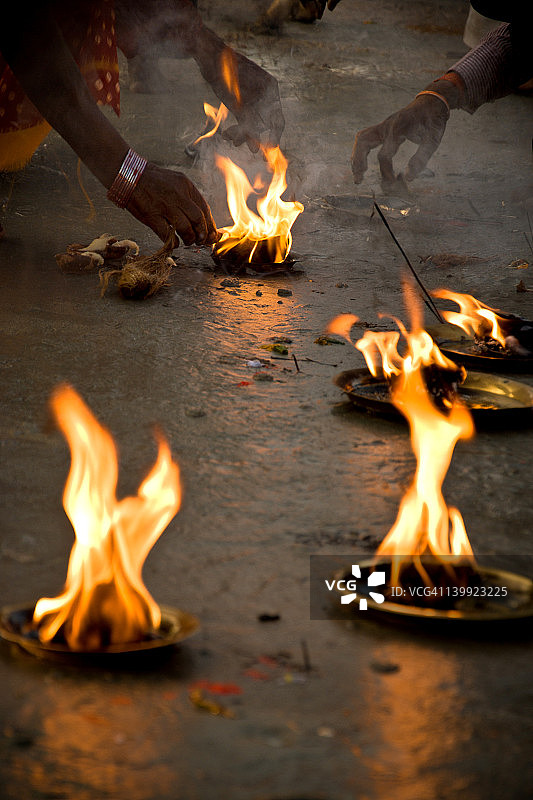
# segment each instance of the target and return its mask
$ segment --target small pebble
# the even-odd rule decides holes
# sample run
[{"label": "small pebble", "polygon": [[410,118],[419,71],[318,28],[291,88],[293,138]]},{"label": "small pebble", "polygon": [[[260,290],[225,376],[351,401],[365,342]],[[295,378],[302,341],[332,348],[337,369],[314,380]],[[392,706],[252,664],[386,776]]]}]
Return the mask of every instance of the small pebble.
[{"label": "small pebble", "polygon": [[262,613],[257,616],[258,622],[272,622],[281,620],[281,615],[278,613]]},{"label": "small pebble", "polygon": [[289,297],[293,295],[293,294],[292,290],[284,288],[279,288],[277,291],[278,296],[285,297]]},{"label": "small pebble", "polygon": [[240,281],[236,278],[225,278],[225,279],[221,281],[220,286],[225,287],[239,287],[241,286]]},{"label": "small pebble", "polygon": [[398,664],[390,662],[379,662],[375,661],[370,664],[371,669],[376,672],[384,674],[394,673],[400,670],[400,666]]},{"label": "small pebble", "polygon": [[185,411],[185,415],[189,417],[196,418],[204,417],[207,413],[202,409],[197,407],[195,408],[186,408]]},{"label": "small pebble", "polygon": [[336,288],[348,288],[348,284],[341,282],[335,284]]},{"label": "small pebble", "polygon": [[263,294],[261,290],[257,290],[255,294],[257,295],[255,296],[261,297]]},{"label": "small pebble", "polygon": [[268,381],[272,382],[274,380],[272,375],[266,372],[257,372],[252,375],[254,380],[259,381]]}]

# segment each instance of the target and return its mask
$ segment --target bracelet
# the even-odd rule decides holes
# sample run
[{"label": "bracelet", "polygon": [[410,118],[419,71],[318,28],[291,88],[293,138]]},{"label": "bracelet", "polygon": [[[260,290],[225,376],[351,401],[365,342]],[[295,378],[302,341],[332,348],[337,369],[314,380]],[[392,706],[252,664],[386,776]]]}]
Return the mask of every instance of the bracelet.
[{"label": "bracelet", "polygon": [[453,71],[449,71],[433,81],[434,82],[442,80],[446,80],[454,84],[459,90],[462,94],[464,92],[465,88],[464,82],[462,78],[457,72]]},{"label": "bracelet", "polygon": [[450,107],[445,97],[438,93],[434,91],[430,90],[421,90],[415,97],[415,99],[423,95],[430,95],[435,97],[441,100],[445,105],[449,115],[450,111]]},{"label": "bracelet", "polygon": [[107,192],[108,199],[120,208],[126,207],[141,176],[147,164],[147,160],[130,148],[127,153],[117,174],[113,182]]}]

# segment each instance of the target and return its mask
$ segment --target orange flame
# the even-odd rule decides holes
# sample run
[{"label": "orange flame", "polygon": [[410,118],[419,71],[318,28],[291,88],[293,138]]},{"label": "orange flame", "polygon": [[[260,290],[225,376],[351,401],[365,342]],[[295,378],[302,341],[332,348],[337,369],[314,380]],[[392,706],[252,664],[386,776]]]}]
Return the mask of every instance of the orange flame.
[{"label": "orange flame", "polygon": [[211,137],[216,133],[221,124],[228,117],[228,111],[225,105],[220,103],[218,110],[208,103],[204,101],[204,111],[207,117],[213,121],[213,127],[204,134],[200,135],[194,142],[193,144],[197,144],[201,140]]},{"label": "orange flame", "polygon": [[280,198],[287,187],[286,178],[287,162],[279,147],[263,149],[267,163],[273,175],[265,194],[257,198],[257,214],[248,205],[248,199],[260,191],[251,185],[244,171],[229,159],[217,154],[216,163],[225,176],[228,206],[234,225],[218,229],[223,233],[215,246],[218,255],[223,255],[237,246],[244,249],[247,254],[247,260],[252,263],[256,254],[256,259],[265,262],[279,263],[285,260],[291,248],[292,242],[291,228],[299,214],[303,211],[303,205],[296,201],[285,201]]},{"label": "orange flame", "polygon": [[[230,48],[225,48],[222,52],[220,59],[222,77],[228,90],[233,96],[238,106],[241,104],[241,97],[238,76],[236,57],[234,51]],[[212,120],[213,126],[210,130],[198,137],[193,144],[197,144],[201,140],[212,137],[226,119],[229,113],[227,108],[222,102],[217,110],[210,104],[204,101],[204,111],[207,118]]]},{"label": "orange flame", "polygon": [[489,337],[495,340],[505,348],[506,342],[506,336],[500,325],[505,321],[495,310],[470,295],[457,293],[444,289],[431,291],[434,297],[451,300],[459,306],[461,312],[449,311],[440,311],[441,315],[448,322],[459,327],[467,333],[481,339]]},{"label": "orange flame", "polygon": [[222,76],[228,90],[234,97],[237,105],[241,105],[241,99],[236,58],[235,53],[231,48],[226,47],[222,52],[221,57],[221,66]]},{"label": "orange flame", "polygon": [[68,385],[54,391],[51,404],[57,423],[67,440],[71,451],[71,466],[63,496],[64,508],[73,526],[76,539],[71,551],[64,592],[55,598],[42,598],[37,602],[33,618],[42,642],[48,642],[60,631],[72,650],[94,650],[107,645],[141,640],[150,630],[158,629],[161,619],[160,609],[144,585],[141,575],[144,562],[150,550],[179,508],[181,499],[179,470],[164,439],[160,436],[157,461],[139,488],[137,496],[116,500],[118,469],[116,449],[110,433],[99,424],[77,393]]},{"label": "orange flame", "polygon": [[[456,442],[473,436],[474,428],[470,412],[459,400],[445,401],[447,408],[443,413],[434,403],[424,381],[423,368],[432,365],[456,370],[456,365],[442,354],[427,332],[421,329],[409,332],[399,323],[405,341],[406,353],[402,357],[397,348],[400,336],[398,332],[367,332],[355,345],[363,354],[373,376],[384,375],[392,378],[391,400],[407,419],[410,426],[412,447],[417,459],[417,467],[412,485],[402,500],[396,521],[377,551],[377,556],[392,556],[391,580],[394,585],[399,582],[400,569],[404,563],[413,562],[426,583],[432,583],[420,560],[421,555],[445,556],[458,563],[473,554],[460,512],[455,508],[447,506],[442,494],[442,484],[448,469]],[[328,331],[345,335],[349,340],[349,329],[358,319],[352,315],[341,315],[328,326]]]}]

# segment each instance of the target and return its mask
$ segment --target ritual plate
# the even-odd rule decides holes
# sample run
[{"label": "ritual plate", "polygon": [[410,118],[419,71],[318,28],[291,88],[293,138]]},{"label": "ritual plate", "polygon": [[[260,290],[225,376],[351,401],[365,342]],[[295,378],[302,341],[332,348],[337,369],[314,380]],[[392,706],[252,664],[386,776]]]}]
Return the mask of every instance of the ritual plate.
[{"label": "ritual plate", "polygon": [[[364,618],[367,613],[374,618],[382,618],[388,621],[398,620],[417,624],[424,622],[454,623],[454,628],[459,623],[493,624],[527,620],[533,618],[533,582],[528,577],[504,570],[475,564],[476,585],[469,587],[442,587],[442,592],[448,592],[450,599],[449,607],[432,607],[429,593],[424,604],[398,602],[387,598],[379,604],[370,595],[370,591],[381,594],[382,587],[373,588],[366,585],[369,574],[374,571],[385,571],[385,586],[390,579],[391,559],[382,557],[360,563],[361,579],[357,578],[357,592],[356,601],[364,597],[366,601],[366,611],[360,611],[358,601],[344,607],[353,616]],[[353,579],[350,566],[336,572],[335,580],[346,580]],[[409,588],[407,584],[404,588],[409,599]],[[339,594],[351,594],[349,589]],[[435,591],[441,591],[438,586]]]},{"label": "ritual plate", "polygon": [[533,357],[520,355],[486,347],[480,347],[473,338],[469,338],[466,334],[455,326],[445,324],[433,326],[427,329],[442,353],[455,362],[469,368],[493,372],[516,373],[533,373]]},{"label": "ritual plate", "polygon": [[159,629],[146,636],[142,641],[111,645],[97,650],[73,650],[62,641],[40,642],[36,631],[31,629],[34,607],[5,607],[0,612],[0,636],[6,640],[15,643],[28,652],[37,657],[62,662],[96,662],[100,664],[114,663],[118,660],[138,658],[149,653],[156,654],[177,644],[192,635],[199,627],[199,621],[189,613],[167,606],[161,605],[161,623]]},{"label": "ritual plate", "polygon": [[[459,386],[458,395],[471,412],[476,427],[512,426],[533,424],[533,387],[518,381],[502,376],[473,371],[468,373],[464,383]],[[401,413],[391,402],[389,383],[383,378],[374,378],[365,367],[339,373],[334,379],[334,383],[347,395],[356,408],[372,413],[388,417],[405,419]]]},{"label": "ritual plate", "polygon": [[248,274],[266,277],[290,274],[300,274],[301,270],[295,270],[294,266],[300,259],[295,255],[289,254],[283,262],[276,263],[267,261],[263,262],[258,261],[250,262],[233,257],[228,254],[220,256],[213,250],[212,258],[216,266],[221,268],[227,275],[241,275]]}]

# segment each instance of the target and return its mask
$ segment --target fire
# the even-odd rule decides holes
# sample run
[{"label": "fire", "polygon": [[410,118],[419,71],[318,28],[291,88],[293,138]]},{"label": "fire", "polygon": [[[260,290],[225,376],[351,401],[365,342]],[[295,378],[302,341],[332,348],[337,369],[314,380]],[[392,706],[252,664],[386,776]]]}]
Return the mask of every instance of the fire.
[{"label": "fire", "polygon": [[193,143],[195,145],[202,140],[214,136],[221,124],[228,117],[228,111],[224,104],[220,104],[218,110],[208,103],[204,101],[204,111],[207,117],[213,122],[213,126],[205,133],[199,136]]},{"label": "fire", "polygon": [[440,311],[444,319],[451,324],[458,326],[468,334],[480,339],[491,338],[498,342],[502,347],[506,347],[506,335],[501,326],[505,324],[505,319],[498,315],[497,311],[484,304],[471,295],[456,293],[443,288],[431,292],[434,297],[454,301],[459,307],[461,312],[451,311]]},{"label": "fire", "polygon": [[[282,263],[290,251],[292,243],[291,228],[299,214],[303,211],[303,205],[296,201],[285,201],[280,198],[287,188],[286,179],[287,162],[279,147],[271,148],[261,148],[273,177],[265,193],[259,194],[262,190],[252,186],[243,170],[228,158],[216,154],[216,164],[225,176],[228,206],[233,222],[232,226],[221,228],[222,236],[215,246],[217,254],[221,257],[236,248],[245,255],[244,260],[250,263],[257,261],[275,263]],[[248,200],[252,195],[256,195],[257,214],[249,207]]]},{"label": "fire", "polygon": [[[286,173],[288,164],[279,147],[259,146],[272,176],[270,184],[266,187],[258,177],[252,186],[245,172],[230,159],[216,154],[216,164],[225,176],[228,206],[234,225],[219,229],[221,235],[213,250],[217,256],[235,255],[238,261],[252,263],[281,263],[287,258],[292,245],[291,229],[296,219],[303,210],[303,206],[300,202],[281,200],[282,196],[287,188]],[[224,48],[220,60],[220,71],[221,77],[236,106],[240,107],[242,100],[239,83],[236,57],[232,48]],[[222,104],[216,109],[208,103],[204,103],[204,111],[213,124],[209,131],[196,139],[195,144],[201,140],[213,136],[227,117],[228,109]],[[257,213],[247,204],[250,198],[254,199]]]},{"label": "fire", "polygon": [[[413,483],[402,500],[396,521],[377,551],[377,556],[392,556],[391,582],[398,585],[402,566],[412,562],[427,584],[433,583],[421,561],[421,556],[447,557],[446,563],[461,564],[466,557],[473,558],[473,554],[459,509],[447,506],[442,494],[442,484],[448,469],[455,445],[459,439],[469,439],[475,431],[469,410],[457,399],[445,399],[445,409],[441,410],[435,405],[424,380],[424,370],[432,366],[456,370],[456,365],[442,354],[427,332],[420,328],[409,332],[400,324],[406,350],[404,355],[400,354],[397,347],[400,337],[398,332],[367,332],[355,345],[363,354],[373,376],[384,375],[391,378],[391,400],[409,422],[412,448],[416,456],[417,466]],[[349,329],[358,319],[352,315],[341,315],[328,326],[328,331],[349,337]]]},{"label": "fire", "polygon": [[139,488],[137,496],[116,500],[118,469],[116,448],[109,432],[99,424],[77,393],[68,385],[54,391],[51,403],[53,414],[70,447],[71,465],[63,496],[63,505],[74,529],[76,539],[71,551],[64,592],[55,598],[41,598],[36,605],[33,619],[41,641],[48,642],[59,632],[72,650],[95,650],[107,645],[139,641],[150,631],[159,629],[162,613],[142,581],[141,572],[147,555],[180,506],[181,496],[179,469],[173,460],[166,441],[160,436],[158,457],[154,466]]},{"label": "fire", "polygon": [[237,105],[241,105],[241,99],[236,58],[234,51],[230,48],[226,48],[222,51],[221,58],[221,67],[222,77],[229,91],[233,96]]}]

